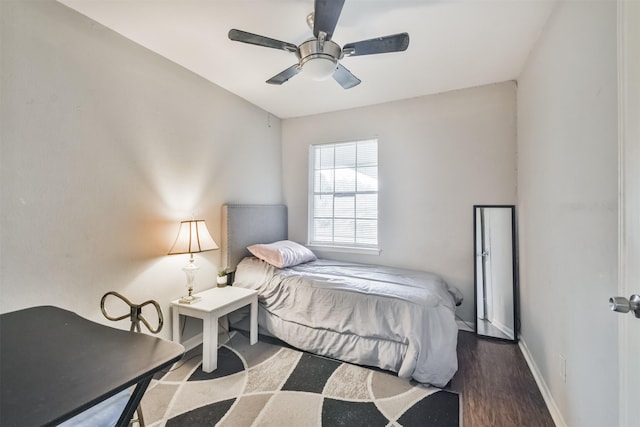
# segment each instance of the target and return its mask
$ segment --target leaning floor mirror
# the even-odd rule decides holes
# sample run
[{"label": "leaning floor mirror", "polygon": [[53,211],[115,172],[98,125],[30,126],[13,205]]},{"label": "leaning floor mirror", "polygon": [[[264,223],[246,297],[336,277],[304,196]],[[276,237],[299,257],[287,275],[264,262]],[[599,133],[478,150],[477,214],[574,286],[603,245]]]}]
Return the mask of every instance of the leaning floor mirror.
[{"label": "leaning floor mirror", "polygon": [[516,342],[518,332],[517,281],[518,283],[515,217],[515,205],[474,205],[474,239],[475,261],[474,265],[475,289],[475,309],[476,335],[485,337]]}]

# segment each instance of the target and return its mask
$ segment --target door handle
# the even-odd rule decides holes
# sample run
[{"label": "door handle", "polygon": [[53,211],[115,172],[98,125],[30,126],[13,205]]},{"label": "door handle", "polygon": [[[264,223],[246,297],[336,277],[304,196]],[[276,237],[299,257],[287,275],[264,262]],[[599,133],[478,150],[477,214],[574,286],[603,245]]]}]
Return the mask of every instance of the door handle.
[{"label": "door handle", "polygon": [[627,313],[630,311],[634,311],[635,317],[640,318],[640,295],[634,294],[628,299],[620,296],[612,297],[609,300],[611,310],[617,312],[623,313]]}]

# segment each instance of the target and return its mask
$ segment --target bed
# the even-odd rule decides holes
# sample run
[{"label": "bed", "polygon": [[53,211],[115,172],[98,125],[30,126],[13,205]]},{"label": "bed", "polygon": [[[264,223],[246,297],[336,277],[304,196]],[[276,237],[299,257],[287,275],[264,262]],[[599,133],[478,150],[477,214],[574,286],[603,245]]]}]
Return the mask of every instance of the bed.
[{"label": "bed", "polygon": [[[254,289],[259,292],[258,322],[262,333],[267,333],[299,349],[353,363],[375,367],[396,372],[399,376],[442,387],[448,383],[457,370],[457,325],[455,319],[455,307],[463,300],[460,292],[446,283],[440,276],[432,273],[379,266],[311,258],[300,263],[281,268],[253,256],[247,248],[251,246],[258,247],[275,242],[287,241],[287,211],[284,205],[224,205],[223,210],[223,259],[228,269],[233,272],[233,285]],[[229,318],[233,325],[242,325],[242,313]]]}]

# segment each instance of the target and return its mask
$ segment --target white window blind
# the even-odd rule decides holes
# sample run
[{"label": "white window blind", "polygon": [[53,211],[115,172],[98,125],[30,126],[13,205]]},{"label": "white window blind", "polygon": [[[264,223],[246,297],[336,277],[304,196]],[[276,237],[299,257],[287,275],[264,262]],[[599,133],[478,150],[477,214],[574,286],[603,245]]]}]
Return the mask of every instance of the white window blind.
[{"label": "white window blind", "polygon": [[351,247],[378,248],[378,164],[377,139],[310,146],[310,179],[309,240],[310,244]]}]

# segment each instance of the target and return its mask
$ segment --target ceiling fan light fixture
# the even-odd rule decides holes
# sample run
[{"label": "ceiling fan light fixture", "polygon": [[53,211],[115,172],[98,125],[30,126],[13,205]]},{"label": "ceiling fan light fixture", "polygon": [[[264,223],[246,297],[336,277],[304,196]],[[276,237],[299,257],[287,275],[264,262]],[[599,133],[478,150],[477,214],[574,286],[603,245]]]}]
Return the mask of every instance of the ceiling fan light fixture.
[{"label": "ceiling fan light fixture", "polygon": [[334,73],[337,67],[337,62],[331,58],[324,56],[318,56],[309,59],[301,66],[305,76],[317,81],[321,81],[329,79]]},{"label": "ceiling fan light fixture", "polygon": [[316,39],[310,39],[299,46],[300,67],[303,71],[303,74],[314,80],[322,81],[331,77],[334,73],[337,67],[338,60],[341,56],[341,47],[332,41],[326,40],[320,42]]}]

